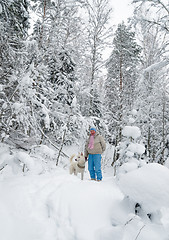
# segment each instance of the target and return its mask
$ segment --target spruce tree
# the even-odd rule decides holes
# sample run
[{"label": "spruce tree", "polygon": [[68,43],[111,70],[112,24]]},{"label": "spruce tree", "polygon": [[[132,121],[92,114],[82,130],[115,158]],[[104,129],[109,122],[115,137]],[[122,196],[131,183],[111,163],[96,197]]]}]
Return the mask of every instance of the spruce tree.
[{"label": "spruce tree", "polygon": [[[62,1],[37,1],[38,13],[39,11],[41,17],[38,21],[34,29],[33,37],[38,43],[38,55],[37,64],[39,70],[40,65],[44,65],[47,72],[45,82],[49,92],[45,91],[45,96],[48,100],[50,104],[48,109],[51,120],[51,129],[43,129],[49,137],[58,143],[63,140],[62,139],[64,128],[67,124],[71,110],[72,101],[75,96],[75,89],[77,78],[76,73],[78,68],[77,63],[79,59],[77,43],[79,37],[80,25],[80,19],[78,16],[78,6],[76,1],[71,3],[66,0]],[[75,132],[77,132],[77,126],[73,126],[70,134],[66,133],[65,142],[72,142]],[[40,79],[43,79],[43,75],[40,75]],[[40,84],[44,87],[44,82]]]},{"label": "spruce tree", "polygon": [[28,2],[25,0],[19,0],[11,1],[5,0],[0,3],[1,8],[0,15],[0,60],[1,64],[0,73],[0,83],[3,84],[8,82],[8,78],[12,73],[18,66],[19,61],[20,62],[19,58],[21,54],[21,49],[23,45],[22,41],[25,39],[29,25],[28,18],[29,20],[28,7]]},{"label": "spruce tree", "polygon": [[116,146],[121,139],[121,129],[125,122],[125,117],[130,110],[131,112],[136,96],[137,78],[138,76],[137,67],[139,63],[141,50],[140,46],[136,43],[134,31],[133,33],[129,27],[122,23],[118,25],[113,42],[113,50],[109,59],[107,63],[107,69],[108,73],[105,85],[105,99],[106,113],[105,115],[108,121],[108,127],[111,134],[115,136]]},{"label": "spruce tree", "polygon": [[1,100],[0,105],[1,109],[0,113],[1,133],[7,132],[9,133],[12,129],[16,128],[14,121],[10,120],[16,118],[16,113],[14,113],[13,108],[15,101],[19,99],[18,88],[23,72],[27,67],[26,63],[27,59],[24,41],[26,40],[28,27],[29,27],[29,18],[28,7],[29,5],[27,0],[21,0],[9,1],[5,0],[0,2],[0,7],[1,11],[0,12],[0,60],[1,64],[0,69],[0,82],[2,90],[0,96]]}]

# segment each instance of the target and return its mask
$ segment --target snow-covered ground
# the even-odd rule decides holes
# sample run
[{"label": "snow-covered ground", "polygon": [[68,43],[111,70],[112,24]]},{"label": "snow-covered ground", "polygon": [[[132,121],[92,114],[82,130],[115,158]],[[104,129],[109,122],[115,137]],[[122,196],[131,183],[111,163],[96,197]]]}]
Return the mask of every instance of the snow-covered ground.
[{"label": "snow-covered ground", "polygon": [[[103,172],[104,177],[102,182],[90,181],[88,172],[86,168],[84,181],[80,181],[80,176],[69,175],[68,163],[66,167],[61,166],[55,167],[53,164],[50,170],[41,171],[37,164],[33,166],[39,170],[35,171],[31,170],[25,173],[19,172],[14,175],[10,167],[6,167],[0,173],[0,239],[3,240],[137,240],[169,240],[169,203],[169,189],[168,185],[169,179],[169,169],[157,164],[152,164],[146,165],[141,168],[122,175],[120,179],[116,180],[113,175],[113,170],[107,162],[107,167],[104,167]],[[134,205],[138,200],[142,207],[138,215],[135,215]],[[23,157],[23,153],[19,153],[19,158]],[[151,213],[151,219],[146,215]],[[48,148],[45,150],[48,155]],[[16,152],[15,159],[18,154]]]},{"label": "snow-covered ground", "polygon": [[38,175],[20,176],[16,176],[5,179],[1,179],[0,186],[1,197],[0,200],[0,224],[1,240],[10,240],[14,239],[21,240],[56,240],[91,239],[89,240],[99,239],[105,230],[106,229],[111,229],[113,213],[118,205],[118,202],[122,200],[123,196],[113,181],[113,178],[107,178],[102,182],[91,182],[88,178],[86,172],[86,177],[84,181],[81,181],[80,178],[74,176],[70,176],[67,171],[58,167],[56,170],[49,173]]}]

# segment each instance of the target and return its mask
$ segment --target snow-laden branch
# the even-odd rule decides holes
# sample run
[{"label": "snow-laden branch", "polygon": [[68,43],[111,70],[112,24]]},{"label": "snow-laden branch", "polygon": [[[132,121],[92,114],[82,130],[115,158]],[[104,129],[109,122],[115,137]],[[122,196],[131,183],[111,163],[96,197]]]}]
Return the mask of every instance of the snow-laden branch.
[{"label": "snow-laden branch", "polygon": [[147,72],[149,72],[153,70],[157,70],[162,68],[169,64],[169,59],[153,64],[145,69],[144,68],[144,73]]},{"label": "snow-laden branch", "polygon": [[[38,127],[42,135],[47,139],[50,144],[58,150],[60,150],[60,148],[55,145],[43,131],[39,125]],[[65,157],[70,158],[69,156],[62,151],[61,150],[61,155],[62,153]]]}]

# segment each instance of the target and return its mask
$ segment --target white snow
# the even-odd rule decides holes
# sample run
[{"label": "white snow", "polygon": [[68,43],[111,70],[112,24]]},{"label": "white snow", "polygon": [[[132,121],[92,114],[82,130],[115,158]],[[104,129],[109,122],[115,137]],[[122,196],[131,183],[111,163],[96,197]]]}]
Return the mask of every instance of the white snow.
[{"label": "white snow", "polygon": [[161,209],[163,207],[169,208],[169,169],[159,164],[155,163],[149,163],[151,164],[147,164],[140,168],[136,170],[123,175],[121,177],[118,184],[119,184],[120,188],[124,193],[127,197],[128,196],[137,203],[137,202],[141,204],[144,210],[148,213],[154,212]]},{"label": "white snow", "polygon": [[145,69],[144,68],[144,72],[149,72],[154,70],[157,71],[157,70],[162,68],[168,65],[169,64],[169,60],[167,59],[162,61],[161,61],[153,64]]},{"label": "white snow", "polygon": [[111,228],[111,219],[115,210],[114,207],[123,196],[119,190],[109,181],[104,183],[92,182],[87,179],[83,181],[76,177],[68,175],[68,173],[59,168],[57,170],[50,174],[35,176],[16,177],[0,182],[0,189],[1,193],[0,206],[1,211],[0,218],[0,227],[2,240],[9,240],[14,239],[21,240],[38,240],[54,240],[91,239],[89,240],[99,239],[99,237],[105,227]]},{"label": "white snow", "polygon": [[132,117],[129,118],[129,123],[132,124],[135,122],[135,119]]},{"label": "white snow", "polygon": [[141,160],[141,156],[145,151],[145,147],[141,142],[140,140],[141,132],[139,128],[135,126],[126,126],[122,131],[122,133],[124,137],[122,141],[120,143],[118,147],[118,151],[120,155],[120,157],[118,161],[116,161],[117,169],[116,168],[117,178],[121,177],[119,176],[128,172],[135,170],[139,167],[140,167],[144,165],[146,161],[145,160]]},{"label": "white snow", "polygon": [[77,103],[77,98],[75,96],[72,101],[71,107],[75,109],[76,109]]},{"label": "white snow", "polygon": [[[1,83],[0,85],[0,92],[2,92],[4,88],[4,87]],[[1,12],[1,3],[0,5],[0,14]]]},{"label": "white snow", "polygon": [[123,136],[128,137],[133,137],[131,138],[136,139],[140,137],[141,136],[141,132],[139,128],[135,126],[125,126],[122,131]]},{"label": "white snow", "polygon": [[16,113],[20,111],[20,110],[23,106],[23,104],[18,102],[15,102],[13,105],[14,110]]},{"label": "white snow", "polygon": [[4,104],[3,102],[2,109],[6,109],[7,107],[7,103],[5,102]]},{"label": "white snow", "polygon": [[142,144],[136,143],[130,143],[127,149],[129,151],[133,153],[139,153],[137,154],[141,155],[145,152],[145,148]]},{"label": "white snow", "polygon": [[127,162],[122,165],[120,169],[119,174],[123,174],[137,169],[139,164],[139,162],[135,159],[133,157],[133,161],[130,160],[130,162]]},{"label": "white snow", "polygon": [[138,113],[136,109],[133,109],[131,112],[131,113],[133,116],[137,116]]},{"label": "white snow", "polygon": [[[86,163],[85,177],[83,181],[80,180],[80,176],[74,176],[69,174],[68,166],[69,160],[64,158],[63,162],[66,167],[61,166],[55,167],[55,160],[56,152],[52,149],[46,146],[38,147],[29,154],[25,152],[12,149],[14,154],[10,154],[10,149],[5,145],[0,145],[0,153],[2,157],[0,163],[5,162],[8,164],[17,159],[17,164],[26,164],[30,171],[26,172],[18,171],[18,175],[14,175],[10,166],[5,167],[0,173],[0,226],[1,240],[76,240],[134,240],[165,240],[169,239],[168,229],[169,225],[169,189],[168,185],[169,179],[169,169],[158,164],[150,164],[123,175],[118,182],[114,176],[112,167],[110,166],[111,162],[107,162],[107,167],[105,166],[103,172],[103,182],[90,181]],[[135,215],[133,202],[140,202],[144,211],[150,212],[159,210],[159,221],[146,219],[140,216]],[[45,171],[39,172],[39,164],[43,162],[48,165]],[[68,152],[75,152],[69,147]],[[112,154],[106,153],[105,157]],[[110,147],[109,151],[113,151]],[[130,196],[127,199],[126,195]]]}]

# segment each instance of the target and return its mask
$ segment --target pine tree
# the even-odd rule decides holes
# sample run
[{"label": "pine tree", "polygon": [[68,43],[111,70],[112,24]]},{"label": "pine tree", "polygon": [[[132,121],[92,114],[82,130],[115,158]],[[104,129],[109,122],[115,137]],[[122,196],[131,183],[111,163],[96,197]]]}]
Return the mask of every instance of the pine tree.
[{"label": "pine tree", "polygon": [[109,59],[107,63],[107,67],[108,73],[105,86],[105,99],[106,113],[105,115],[109,123],[109,131],[113,136],[115,133],[116,146],[121,139],[121,129],[125,122],[125,117],[130,110],[131,112],[136,96],[137,78],[138,76],[137,67],[139,63],[141,49],[136,42],[134,32],[132,32],[130,28],[123,23],[118,25],[113,42],[113,50]]}]

